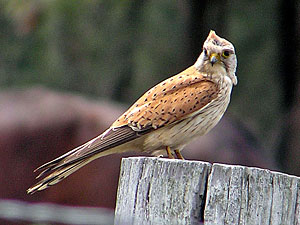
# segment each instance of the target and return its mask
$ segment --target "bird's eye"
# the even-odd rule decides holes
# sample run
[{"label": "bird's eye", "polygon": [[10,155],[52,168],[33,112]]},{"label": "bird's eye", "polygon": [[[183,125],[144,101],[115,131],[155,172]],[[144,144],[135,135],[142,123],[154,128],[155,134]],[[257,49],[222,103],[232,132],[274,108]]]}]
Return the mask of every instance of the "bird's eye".
[{"label": "bird's eye", "polygon": [[228,58],[230,54],[230,52],[226,50],[224,51],[223,51],[222,55],[224,58]]},{"label": "bird's eye", "polygon": [[208,54],[207,49],[205,48],[203,48],[203,52],[206,57]]}]

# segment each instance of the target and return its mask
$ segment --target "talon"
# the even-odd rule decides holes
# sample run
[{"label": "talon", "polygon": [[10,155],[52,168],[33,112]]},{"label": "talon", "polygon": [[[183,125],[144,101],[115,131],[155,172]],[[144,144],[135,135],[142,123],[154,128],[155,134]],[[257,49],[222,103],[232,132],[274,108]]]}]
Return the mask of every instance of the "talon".
[{"label": "talon", "polygon": [[174,159],[174,157],[171,152],[171,148],[168,146],[166,146],[166,149],[168,156],[169,159]]},{"label": "talon", "polygon": [[184,160],[184,158],[180,152],[179,150],[174,150],[175,153],[178,159]]}]

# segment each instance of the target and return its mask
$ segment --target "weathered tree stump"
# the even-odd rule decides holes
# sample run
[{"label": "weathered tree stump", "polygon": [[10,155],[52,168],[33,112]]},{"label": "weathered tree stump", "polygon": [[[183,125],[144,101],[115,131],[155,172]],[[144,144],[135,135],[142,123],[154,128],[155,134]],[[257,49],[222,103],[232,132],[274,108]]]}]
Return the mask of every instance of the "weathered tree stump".
[{"label": "weathered tree stump", "polygon": [[220,164],[212,164],[198,161],[176,160],[157,158],[134,157],[123,159],[119,183],[115,216],[115,225],[139,224],[201,224],[201,223],[218,225],[227,224],[247,224],[251,225],[258,224],[271,224],[300,225],[300,178],[263,169]]}]

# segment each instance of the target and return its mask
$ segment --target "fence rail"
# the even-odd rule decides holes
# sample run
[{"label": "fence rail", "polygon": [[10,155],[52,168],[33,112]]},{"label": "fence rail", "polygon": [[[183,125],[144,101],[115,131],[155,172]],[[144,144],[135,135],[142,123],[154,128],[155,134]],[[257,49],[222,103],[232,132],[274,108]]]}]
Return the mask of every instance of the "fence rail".
[{"label": "fence rail", "polygon": [[95,225],[112,225],[114,220],[113,211],[107,209],[91,207],[79,207],[63,206],[55,204],[43,203],[30,203],[14,200],[8,200],[0,199],[0,220],[13,221],[24,221],[34,223],[62,223],[66,224]]}]

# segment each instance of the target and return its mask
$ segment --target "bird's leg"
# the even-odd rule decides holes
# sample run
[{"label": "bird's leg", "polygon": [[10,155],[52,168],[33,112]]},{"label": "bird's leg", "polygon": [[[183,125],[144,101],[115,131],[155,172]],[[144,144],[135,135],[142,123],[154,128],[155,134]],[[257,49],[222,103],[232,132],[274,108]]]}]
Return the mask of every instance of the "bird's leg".
[{"label": "bird's leg", "polygon": [[168,146],[166,146],[166,149],[168,156],[169,159],[174,159],[174,156],[172,155],[171,148]]},{"label": "bird's leg", "polygon": [[180,152],[179,150],[174,150],[175,153],[178,159],[184,160],[184,158]]}]

